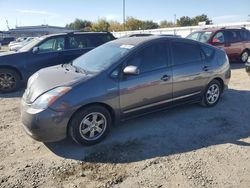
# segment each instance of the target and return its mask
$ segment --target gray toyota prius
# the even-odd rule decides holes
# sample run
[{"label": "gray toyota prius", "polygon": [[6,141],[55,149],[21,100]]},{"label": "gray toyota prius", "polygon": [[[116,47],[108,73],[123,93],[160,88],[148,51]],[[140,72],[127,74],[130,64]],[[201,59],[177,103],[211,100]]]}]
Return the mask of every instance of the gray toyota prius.
[{"label": "gray toyota prius", "polygon": [[212,46],[187,39],[157,36],[151,36],[147,37],[142,37],[124,38],[109,42],[83,55],[69,63],[42,69],[30,77],[28,81],[27,88],[22,99],[21,110],[23,126],[28,135],[39,141],[46,142],[54,142],[65,138],[69,135],[72,139],[78,143],[86,145],[93,145],[103,140],[111,130],[112,126],[125,119],[162,109],[186,103],[200,103],[204,106],[211,107],[217,104],[223,91],[227,87],[231,74],[229,62],[226,53],[222,50]]}]

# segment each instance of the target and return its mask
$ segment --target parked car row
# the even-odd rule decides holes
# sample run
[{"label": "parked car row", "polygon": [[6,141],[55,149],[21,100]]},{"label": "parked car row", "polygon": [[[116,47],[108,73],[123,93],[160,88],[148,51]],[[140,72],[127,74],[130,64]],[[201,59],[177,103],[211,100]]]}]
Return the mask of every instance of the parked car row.
[{"label": "parked car row", "polygon": [[24,39],[19,42],[10,43],[8,46],[10,51],[17,51],[26,45],[34,39],[36,37],[28,37]]},{"label": "parked car row", "polygon": [[11,42],[15,40],[15,38],[13,37],[3,37],[5,38],[1,38],[0,41],[1,45],[7,45]]},{"label": "parked car row", "polygon": [[103,140],[108,134],[112,126],[118,122],[129,118],[161,109],[167,108],[186,103],[199,103],[207,107],[212,107],[219,102],[221,95],[228,84],[231,74],[229,60],[225,50],[193,40],[172,36],[134,36],[115,40],[112,34],[104,32],[99,33],[91,32],[73,32],[68,33],[49,35],[34,39],[17,52],[4,53],[0,55],[0,91],[9,92],[17,89],[28,80],[27,87],[23,96],[21,106],[21,116],[25,131],[33,138],[39,141],[48,142],[57,141],[65,138],[69,135],[75,142],[86,145],[93,145]]}]

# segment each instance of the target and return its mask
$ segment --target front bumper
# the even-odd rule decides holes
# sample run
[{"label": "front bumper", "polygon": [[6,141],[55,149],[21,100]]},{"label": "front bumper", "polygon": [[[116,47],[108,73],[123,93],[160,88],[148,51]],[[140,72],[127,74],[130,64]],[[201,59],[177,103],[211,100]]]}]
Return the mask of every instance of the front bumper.
[{"label": "front bumper", "polygon": [[22,100],[21,105],[21,116],[23,127],[26,133],[34,139],[38,141],[45,142],[53,142],[61,140],[67,137],[67,125],[69,121],[69,119],[66,112],[57,112],[49,108],[46,109],[42,111],[38,111],[33,109],[27,104]]}]

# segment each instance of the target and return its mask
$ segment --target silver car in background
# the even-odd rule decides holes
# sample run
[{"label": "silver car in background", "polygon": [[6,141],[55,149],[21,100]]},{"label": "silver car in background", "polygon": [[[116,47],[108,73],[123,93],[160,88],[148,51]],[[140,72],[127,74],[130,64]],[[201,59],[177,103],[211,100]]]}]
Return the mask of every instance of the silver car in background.
[{"label": "silver car in background", "polygon": [[112,126],[121,120],[129,118],[158,110],[172,107],[177,105],[189,103],[200,103],[204,106],[211,107],[217,104],[220,98],[222,93],[227,87],[231,74],[228,58],[224,51],[209,45],[187,39],[172,37],[148,36],[150,37],[136,37],[119,39],[105,44],[81,56],[70,63],[43,69],[31,76],[28,82],[27,87],[22,99],[22,104],[21,111],[24,128],[29,135],[38,141],[47,142],[57,141],[66,138],[68,134],[72,139],[78,143],[86,145],[93,145],[103,140],[109,132]]}]

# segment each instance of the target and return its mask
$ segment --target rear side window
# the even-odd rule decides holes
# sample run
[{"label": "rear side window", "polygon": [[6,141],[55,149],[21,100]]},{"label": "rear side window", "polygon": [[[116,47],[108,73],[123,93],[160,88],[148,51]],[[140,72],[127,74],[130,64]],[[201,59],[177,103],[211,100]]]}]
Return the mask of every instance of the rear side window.
[{"label": "rear side window", "polygon": [[111,35],[107,34],[102,34],[104,35],[99,35],[98,38],[102,41],[100,42],[105,43],[114,39]]},{"label": "rear side window", "polygon": [[96,47],[96,46],[88,36],[84,35],[76,35],[72,36],[69,36],[69,48],[72,49],[80,49],[92,47]]},{"label": "rear side window", "polygon": [[250,31],[245,30],[241,30],[240,32],[242,40],[247,41],[249,41],[250,39]]},{"label": "rear side window", "polygon": [[201,53],[199,46],[197,44],[193,44],[184,42],[173,42],[172,45],[172,50],[174,65],[188,64],[189,63],[199,62],[202,60]]},{"label": "rear side window", "polygon": [[229,30],[225,31],[225,33],[227,38],[227,42],[229,42],[229,43],[241,41],[240,30]]},{"label": "rear side window", "polygon": [[166,46],[168,44],[162,43],[157,43],[159,44],[154,44],[148,47],[147,47],[138,53],[133,57],[129,60],[127,61],[127,65],[133,65],[138,67],[141,73],[143,73],[156,70],[167,67],[167,56],[166,51],[167,53]]}]

